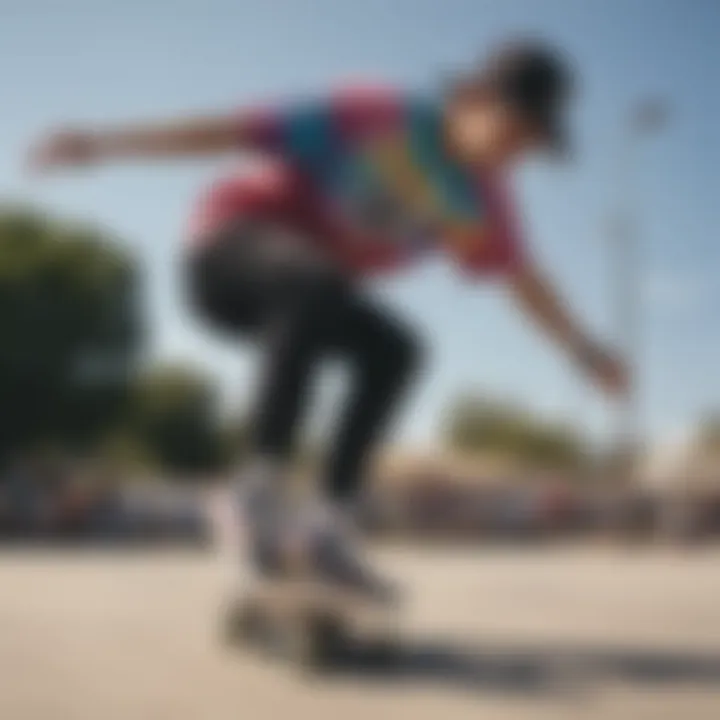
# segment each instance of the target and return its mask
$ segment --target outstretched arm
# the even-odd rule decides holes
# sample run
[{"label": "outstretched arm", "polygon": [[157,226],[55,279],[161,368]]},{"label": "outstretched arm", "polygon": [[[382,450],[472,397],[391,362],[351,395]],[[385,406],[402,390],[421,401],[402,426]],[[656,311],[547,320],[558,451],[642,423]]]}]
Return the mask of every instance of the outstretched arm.
[{"label": "outstretched arm", "polygon": [[162,159],[200,157],[225,153],[252,146],[263,133],[262,118],[250,113],[245,117],[229,114],[214,116],[193,118],[154,124],[140,124],[114,128],[94,129],[74,129],[52,132],[30,149],[28,164],[31,170],[42,172],[109,161],[140,159]]},{"label": "outstretched arm", "polygon": [[511,285],[517,303],[526,315],[560,346],[566,350],[583,371],[608,392],[613,395],[622,395],[627,391],[628,379],[624,364],[612,353],[607,351],[588,337],[572,316],[567,306],[561,299],[551,283],[532,262],[528,262],[512,276]]},{"label": "outstretched arm", "polygon": [[163,123],[140,124],[114,128],[73,128],[51,133],[30,149],[29,168],[42,172],[109,161],[182,159],[215,155],[245,150],[280,153],[302,164],[324,158],[335,146],[336,129],[341,132],[364,133],[370,128],[387,123],[395,117],[403,104],[395,92],[351,89],[330,93],[324,97],[302,99],[261,107],[250,107],[243,111],[180,119]]}]

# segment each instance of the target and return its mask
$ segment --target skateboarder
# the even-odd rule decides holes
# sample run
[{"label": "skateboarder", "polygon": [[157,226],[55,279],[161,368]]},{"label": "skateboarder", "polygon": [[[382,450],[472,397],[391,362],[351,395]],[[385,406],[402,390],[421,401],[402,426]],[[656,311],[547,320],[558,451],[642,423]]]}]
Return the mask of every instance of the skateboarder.
[{"label": "skateboarder", "polygon": [[[202,195],[192,218],[188,256],[188,285],[193,301],[211,323],[260,345],[262,376],[252,422],[252,460],[245,472],[245,508],[250,514],[255,564],[264,573],[283,566],[292,547],[326,579],[380,591],[386,586],[361,561],[352,531],[352,515],[371,454],[421,364],[416,334],[372,296],[364,280],[380,272],[390,273],[442,252],[466,275],[480,278],[504,276],[520,308],[595,381],[610,394],[622,394],[627,383],[622,361],[588,337],[525,247],[514,213],[506,176],[519,161],[536,152],[563,155],[568,150],[563,118],[572,92],[569,68],[555,49],[536,43],[519,42],[498,48],[481,67],[452,81],[436,98],[382,88],[349,88],[325,98],[166,123],[111,129],[81,129],[53,133],[31,151],[30,166],[41,171],[124,160],[160,160],[249,152],[259,158],[253,169],[221,179]],[[321,478],[322,496],[297,537],[293,533],[301,511],[283,506],[281,489],[319,363],[330,355],[342,359],[352,371],[348,396],[335,425],[336,434]]]}]

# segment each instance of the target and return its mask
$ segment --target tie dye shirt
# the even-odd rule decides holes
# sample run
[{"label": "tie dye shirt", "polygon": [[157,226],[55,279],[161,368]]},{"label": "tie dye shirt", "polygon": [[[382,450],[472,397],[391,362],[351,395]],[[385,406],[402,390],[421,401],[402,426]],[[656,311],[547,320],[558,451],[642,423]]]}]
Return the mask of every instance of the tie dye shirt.
[{"label": "tie dye shirt", "polygon": [[487,274],[513,271],[521,260],[521,245],[508,195],[499,176],[469,172],[453,161],[444,149],[440,107],[431,101],[403,96],[387,90],[352,90],[323,101],[308,102],[288,108],[264,109],[242,114],[242,143],[276,160],[256,174],[219,182],[206,198],[200,216],[213,223],[239,212],[268,216],[283,220],[325,245],[350,270],[363,274],[396,269],[437,253],[446,253],[469,272]]}]

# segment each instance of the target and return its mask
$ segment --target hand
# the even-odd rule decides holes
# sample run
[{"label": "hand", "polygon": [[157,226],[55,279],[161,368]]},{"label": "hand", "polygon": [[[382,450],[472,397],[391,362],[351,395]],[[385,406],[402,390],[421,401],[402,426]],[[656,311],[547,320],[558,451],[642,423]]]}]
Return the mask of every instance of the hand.
[{"label": "hand", "polygon": [[624,397],[629,391],[630,378],[626,365],[617,355],[597,345],[590,343],[583,346],[578,353],[578,358],[582,367],[600,386],[607,394],[617,397]]},{"label": "hand", "polygon": [[52,133],[31,148],[27,160],[27,166],[30,171],[36,173],[43,173],[64,168],[85,166],[97,161],[100,157],[100,148],[96,137],[92,132],[81,130],[65,130]]}]

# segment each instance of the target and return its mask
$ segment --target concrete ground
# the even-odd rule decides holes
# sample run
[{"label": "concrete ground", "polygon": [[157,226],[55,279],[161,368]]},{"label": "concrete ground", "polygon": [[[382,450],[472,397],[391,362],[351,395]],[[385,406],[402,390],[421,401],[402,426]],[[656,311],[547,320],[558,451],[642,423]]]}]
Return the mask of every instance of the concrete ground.
[{"label": "concrete ground", "polygon": [[225,648],[217,640],[217,621],[224,580],[220,563],[211,556],[170,552],[6,552],[0,555],[0,718],[6,720],[270,720],[275,718],[344,720],[400,718],[404,713],[415,720],[469,718],[544,718],[636,720],[715,720],[720,717],[720,551],[699,551],[688,556],[659,550],[631,552],[610,548],[516,550],[388,550],[378,559],[406,584],[410,597],[403,617],[404,655],[395,671],[379,675],[359,666],[328,679],[308,679],[288,668]]}]

